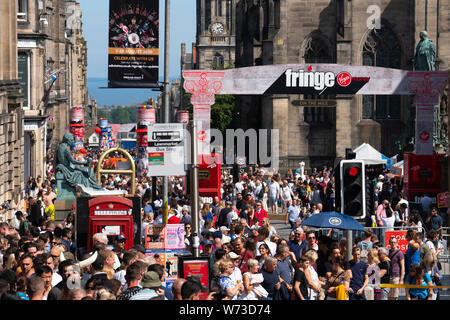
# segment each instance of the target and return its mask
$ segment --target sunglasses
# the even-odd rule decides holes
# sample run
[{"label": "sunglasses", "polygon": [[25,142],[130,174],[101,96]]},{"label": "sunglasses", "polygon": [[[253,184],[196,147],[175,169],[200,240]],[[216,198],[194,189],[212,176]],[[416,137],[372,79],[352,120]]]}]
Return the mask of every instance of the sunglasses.
[{"label": "sunglasses", "polygon": [[315,239],[315,237],[308,237],[308,239]]}]

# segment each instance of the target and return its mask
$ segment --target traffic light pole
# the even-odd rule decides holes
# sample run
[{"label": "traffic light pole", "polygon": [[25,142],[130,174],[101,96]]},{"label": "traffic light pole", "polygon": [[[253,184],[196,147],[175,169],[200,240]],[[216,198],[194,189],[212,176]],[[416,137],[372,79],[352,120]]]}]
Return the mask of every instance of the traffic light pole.
[{"label": "traffic light pole", "polygon": [[[170,40],[170,0],[165,0],[165,28],[164,51],[164,90],[163,113],[163,123],[169,123],[169,54],[170,46],[169,48]],[[163,210],[164,224],[168,223],[167,222],[168,216],[168,177],[164,175],[163,180]]]}]

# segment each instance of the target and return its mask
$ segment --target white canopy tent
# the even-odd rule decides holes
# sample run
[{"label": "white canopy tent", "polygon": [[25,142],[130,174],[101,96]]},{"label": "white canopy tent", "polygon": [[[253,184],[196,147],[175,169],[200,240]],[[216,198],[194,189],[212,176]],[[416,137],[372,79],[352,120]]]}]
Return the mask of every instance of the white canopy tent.
[{"label": "white canopy tent", "polygon": [[388,166],[389,166],[390,162],[390,159],[389,159],[383,155],[368,143],[364,143],[359,146],[352,151],[356,153],[356,159],[364,160],[365,163],[369,165],[375,165],[384,164]]}]

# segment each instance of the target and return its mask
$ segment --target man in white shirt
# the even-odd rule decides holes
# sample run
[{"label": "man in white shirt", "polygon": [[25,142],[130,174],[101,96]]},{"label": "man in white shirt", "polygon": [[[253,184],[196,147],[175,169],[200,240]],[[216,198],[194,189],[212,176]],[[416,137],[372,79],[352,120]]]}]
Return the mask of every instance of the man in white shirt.
[{"label": "man in white shirt", "polygon": [[242,192],[244,189],[243,183],[241,179],[237,182],[236,181],[235,187],[236,193],[242,193]]},{"label": "man in white shirt", "polygon": [[277,201],[280,195],[280,186],[278,182],[277,182],[272,178],[271,178],[268,195],[269,199],[269,206],[271,209],[273,214],[277,214],[278,213],[277,206]]},{"label": "man in white shirt", "polygon": [[282,208],[282,213],[286,213],[288,204],[294,197],[294,195],[289,185],[288,184],[287,180],[285,180],[283,181],[283,185],[281,188],[281,195],[283,207]]}]

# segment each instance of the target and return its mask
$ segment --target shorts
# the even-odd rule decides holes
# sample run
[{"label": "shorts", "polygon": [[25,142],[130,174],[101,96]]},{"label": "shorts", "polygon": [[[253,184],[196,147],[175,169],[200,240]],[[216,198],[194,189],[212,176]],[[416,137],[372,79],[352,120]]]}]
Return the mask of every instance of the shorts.
[{"label": "shorts", "polygon": [[276,205],[277,201],[276,196],[269,196],[268,201],[268,205],[271,206]]},{"label": "shorts", "polygon": [[[398,298],[399,294],[399,288],[390,288],[389,294],[388,295],[389,299],[394,298]],[[390,284],[399,284],[400,282],[400,277],[390,277]]]}]

